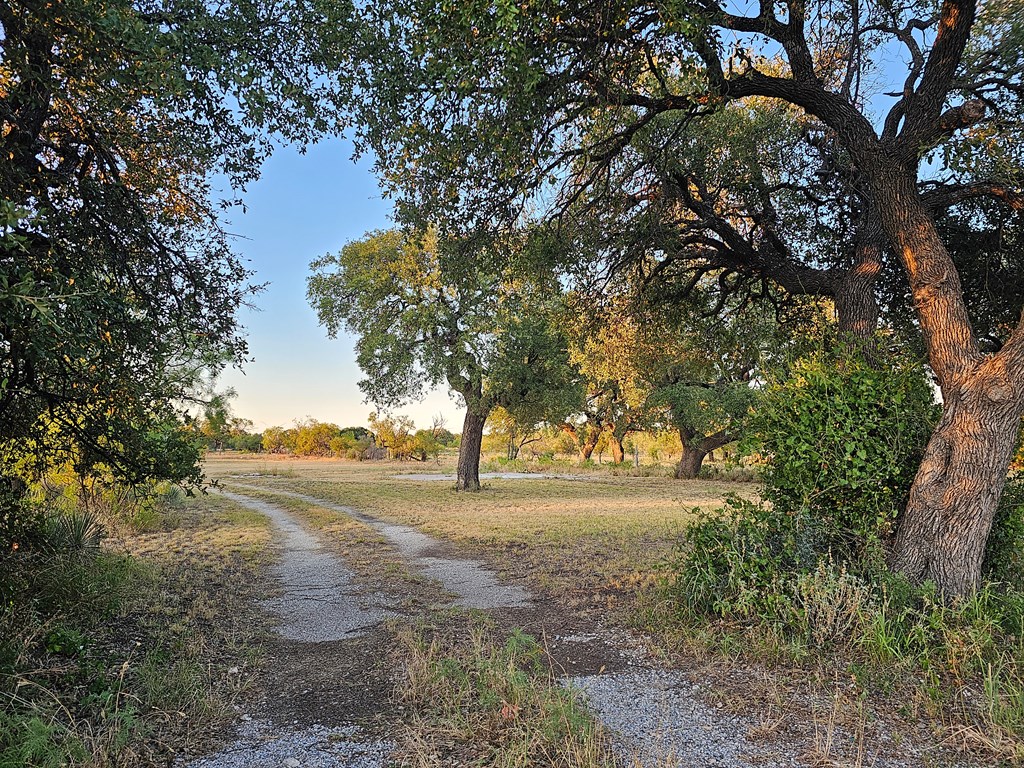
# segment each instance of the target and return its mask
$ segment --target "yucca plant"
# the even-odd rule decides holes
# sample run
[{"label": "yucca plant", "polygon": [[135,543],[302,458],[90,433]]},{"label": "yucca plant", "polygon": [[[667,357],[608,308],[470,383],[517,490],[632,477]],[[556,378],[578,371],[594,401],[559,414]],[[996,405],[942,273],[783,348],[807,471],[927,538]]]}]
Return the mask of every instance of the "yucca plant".
[{"label": "yucca plant", "polygon": [[98,551],[102,540],[106,534],[106,530],[96,513],[91,510],[76,510],[58,514],[51,518],[46,537],[46,549],[55,554],[93,554]]}]

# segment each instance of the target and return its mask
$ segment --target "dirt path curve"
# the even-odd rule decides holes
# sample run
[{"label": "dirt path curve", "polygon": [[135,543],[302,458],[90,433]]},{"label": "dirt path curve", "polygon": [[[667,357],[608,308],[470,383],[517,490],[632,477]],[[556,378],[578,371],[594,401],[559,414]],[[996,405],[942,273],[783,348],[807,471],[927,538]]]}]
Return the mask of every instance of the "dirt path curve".
[{"label": "dirt path curve", "polygon": [[[374,636],[374,627],[387,616],[400,614],[401,599],[389,599],[356,579],[344,562],[280,506],[231,492],[228,498],[268,516],[274,524],[280,559],[272,571],[281,591],[265,605],[279,620],[280,641],[271,650],[267,666],[271,692],[265,714],[242,723],[237,741],[225,750],[191,764],[190,768],[337,766],[356,768],[384,766],[389,747],[385,733],[378,738],[353,724],[387,703],[386,681],[376,680],[368,660],[387,656],[372,644],[387,639]],[[264,492],[296,499],[349,516],[379,532],[414,571],[439,583],[457,606],[487,610],[505,622],[543,637],[556,664],[566,671],[566,682],[583,691],[596,714],[614,733],[624,761],[633,766],[701,766],[727,768],[765,762],[767,752],[743,737],[751,724],[719,712],[701,702],[698,691],[682,673],[656,668],[627,633],[573,620],[561,607],[543,604],[518,585],[502,584],[494,572],[479,562],[458,557],[451,546],[408,526],[392,524],[354,509],[308,495],[280,489],[259,488]],[[368,678],[364,700],[355,704],[337,691],[356,686]],[[272,693],[288,683],[302,695],[284,695],[276,704]],[[245,486],[233,483],[232,490],[245,490]],[[789,759],[774,764],[797,764]],[[290,671],[280,675],[280,664]]]}]

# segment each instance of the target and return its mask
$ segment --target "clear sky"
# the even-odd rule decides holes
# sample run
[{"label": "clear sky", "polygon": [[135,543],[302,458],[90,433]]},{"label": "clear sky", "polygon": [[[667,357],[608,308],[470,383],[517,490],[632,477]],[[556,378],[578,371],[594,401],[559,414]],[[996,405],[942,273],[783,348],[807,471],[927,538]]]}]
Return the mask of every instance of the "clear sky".
[{"label": "clear sky", "polygon": [[[257,431],[270,426],[289,426],[294,420],[310,417],[344,426],[365,424],[372,406],[364,402],[356,383],[362,376],[354,361],[353,338],[344,335],[330,341],[304,298],[310,261],[372,230],[389,226],[390,203],[382,197],[368,162],[352,163],[350,143],[332,139],[310,148],[305,155],[290,147],[280,148],[264,167],[260,180],[251,186],[244,197],[247,210],[235,209],[228,213],[228,231],[238,236],[234,246],[256,272],[254,282],[270,284],[255,300],[258,310],[241,309],[241,318],[247,332],[252,360],[242,371],[228,370],[220,378],[220,387],[233,387],[239,394],[232,407],[237,415],[252,420]],[[441,414],[452,431],[461,431],[463,412],[445,390],[432,393],[423,401],[397,411],[412,417],[420,427],[429,426],[433,415]]]}]

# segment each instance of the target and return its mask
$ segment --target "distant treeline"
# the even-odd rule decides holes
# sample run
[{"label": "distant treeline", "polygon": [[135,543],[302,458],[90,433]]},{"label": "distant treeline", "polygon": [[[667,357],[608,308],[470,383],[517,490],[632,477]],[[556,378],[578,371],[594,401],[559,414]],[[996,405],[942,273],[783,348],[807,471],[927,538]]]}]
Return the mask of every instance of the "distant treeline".
[{"label": "distant treeline", "polygon": [[382,417],[372,413],[370,419],[371,429],[359,426],[341,427],[332,423],[309,419],[296,423],[290,428],[275,426],[260,433],[246,430],[252,423],[239,420],[223,433],[211,435],[208,429],[198,430],[206,448],[212,450],[231,450],[299,456],[333,457],[360,460],[382,459],[387,458],[424,461],[430,458],[436,458],[442,449],[458,446],[458,436],[445,429],[439,419],[430,428],[416,430],[413,422],[407,417]]}]

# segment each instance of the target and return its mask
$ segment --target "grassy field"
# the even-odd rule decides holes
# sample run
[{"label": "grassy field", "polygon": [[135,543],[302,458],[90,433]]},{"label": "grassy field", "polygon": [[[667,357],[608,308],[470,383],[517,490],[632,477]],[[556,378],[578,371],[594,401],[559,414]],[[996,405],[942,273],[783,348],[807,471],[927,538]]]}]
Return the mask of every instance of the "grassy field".
[{"label": "grassy field", "polygon": [[294,491],[352,507],[387,520],[417,526],[429,534],[455,542],[490,559],[502,572],[528,579],[532,586],[555,594],[578,607],[614,610],[629,602],[639,587],[650,582],[697,509],[715,509],[729,493],[753,498],[758,488],[752,483],[677,480],[665,477],[633,477],[589,472],[585,479],[487,479],[480,493],[456,493],[448,481],[415,480],[416,472],[439,473],[451,468],[434,464],[364,463],[336,460],[293,459],[211,454],[205,463],[209,477],[241,491],[244,486]]}]

